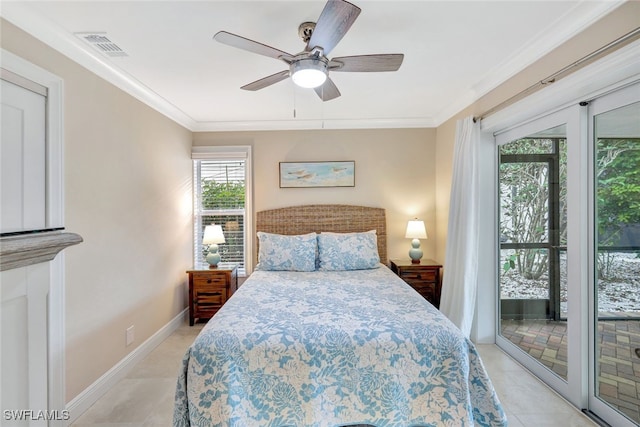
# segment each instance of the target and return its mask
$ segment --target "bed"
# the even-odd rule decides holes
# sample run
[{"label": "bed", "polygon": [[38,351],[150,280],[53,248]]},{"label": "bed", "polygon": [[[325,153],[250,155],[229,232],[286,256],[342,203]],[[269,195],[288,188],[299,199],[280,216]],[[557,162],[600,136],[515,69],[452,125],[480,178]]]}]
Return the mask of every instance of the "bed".
[{"label": "bed", "polygon": [[185,355],[177,383],[173,426],[296,427],[308,426],[329,427],[364,425],[380,427],[395,426],[506,426],[506,417],[474,346],[449,320],[386,267],[386,227],[383,209],[340,205],[312,205],[259,212],[255,215],[260,257],[256,270],[205,326]]}]

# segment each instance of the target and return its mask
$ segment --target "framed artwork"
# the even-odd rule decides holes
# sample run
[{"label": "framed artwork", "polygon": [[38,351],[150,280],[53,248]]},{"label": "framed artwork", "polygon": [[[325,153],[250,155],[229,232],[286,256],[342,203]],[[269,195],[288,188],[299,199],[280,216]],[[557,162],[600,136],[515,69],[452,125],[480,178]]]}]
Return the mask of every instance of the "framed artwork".
[{"label": "framed artwork", "polygon": [[318,161],[316,162],[280,162],[279,166],[280,170],[280,188],[299,188],[322,187],[355,187],[355,161]]}]

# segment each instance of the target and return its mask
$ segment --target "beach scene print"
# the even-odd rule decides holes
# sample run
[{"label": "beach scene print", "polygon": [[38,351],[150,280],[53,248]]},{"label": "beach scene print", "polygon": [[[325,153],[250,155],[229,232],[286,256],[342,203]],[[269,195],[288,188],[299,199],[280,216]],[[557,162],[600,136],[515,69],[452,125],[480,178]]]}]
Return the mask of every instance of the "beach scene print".
[{"label": "beach scene print", "polygon": [[280,162],[280,187],[284,188],[297,187],[353,187],[355,184],[355,162],[351,161],[338,161],[334,162]]}]

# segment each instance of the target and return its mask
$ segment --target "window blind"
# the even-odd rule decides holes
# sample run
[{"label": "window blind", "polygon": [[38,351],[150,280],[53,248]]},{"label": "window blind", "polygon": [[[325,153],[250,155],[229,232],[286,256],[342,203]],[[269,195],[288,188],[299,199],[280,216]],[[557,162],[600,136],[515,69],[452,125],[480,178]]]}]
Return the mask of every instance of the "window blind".
[{"label": "window blind", "polygon": [[226,159],[194,160],[194,258],[197,263],[205,263],[206,247],[201,243],[205,226],[212,224],[221,224],[225,238],[225,243],[218,246],[223,262],[234,262],[239,264],[239,271],[244,275],[245,267],[245,247],[246,179],[246,160],[233,158]]}]

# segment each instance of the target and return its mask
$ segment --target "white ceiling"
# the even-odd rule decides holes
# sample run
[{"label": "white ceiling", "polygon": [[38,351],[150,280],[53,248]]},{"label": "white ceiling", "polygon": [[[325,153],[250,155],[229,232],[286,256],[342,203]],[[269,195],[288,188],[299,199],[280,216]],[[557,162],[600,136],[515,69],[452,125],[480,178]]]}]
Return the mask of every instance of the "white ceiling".
[{"label": "white ceiling", "polygon": [[[328,57],[383,53],[402,53],[406,56],[399,71],[383,73],[332,73],[331,77],[342,93],[342,97],[323,103],[311,89],[297,89],[289,79],[256,92],[240,90],[241,86],[287,68],[283,62],[220,44],[211,38],[217,31],[225,30],[293,54],[303,50],[304,44],[296,32],[303,21],[316,21],[326,1],[7,1],[3,0],[0,13],[5,18],[193,131],[334,128],[427,127],[438,125],[619,5],[620,1],[389,1],[353,0],[363,10],[349,31]],[[109,57],[95,50],[76,36],[77,32],[103,32],[128,55],[123,57]]]}]

